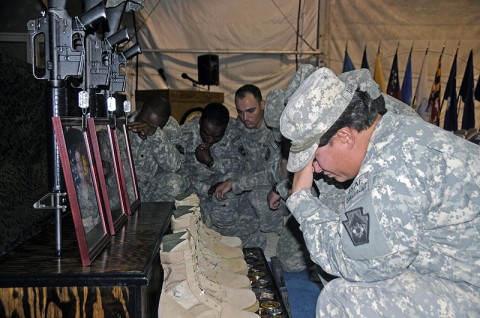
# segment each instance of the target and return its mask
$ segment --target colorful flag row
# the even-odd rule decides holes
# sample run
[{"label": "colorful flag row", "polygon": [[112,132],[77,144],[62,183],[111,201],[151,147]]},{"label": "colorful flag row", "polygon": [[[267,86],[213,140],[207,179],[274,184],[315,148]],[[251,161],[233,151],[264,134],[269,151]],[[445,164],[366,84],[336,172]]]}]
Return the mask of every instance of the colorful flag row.
[{"label": "colorful flag row", "polygon": [[[458,111],[460,102],[463,103],[463,112],[461,129],[469,129],[475,127],[475,122],[474,103],[475,99],[480,101],[480,74],[475,88],[474,80],[473,55],[473,49],[470,52],[457,99],[456,80],[458,47],[455,54],[442,101],[440,101],[441,93],[441,65],[444,49],[442,49],[437,65],[433,85],[429,89],[427,74],[427,61],[428,47],[424,56],[416,89],[412,101],[412,67],[411,69],[412,48],[409,53],[402,84],[400,87],[398,67],[398,45],[393,59],[388,83],[386,88],[380,56],[380,44],[375,61],[375,68],[372,77],[379,85],[382,91],[396,98],[413,107],[423,119],[440,127],[440,114],[446,101],[446,108],[443,126],[444,130],[458,131]],[[356,69],[348,53],[348,49],[346,46],[342,72],[350,71]],[[362,58],[361,68],[369,69],[369,66],[365,47]]]}]

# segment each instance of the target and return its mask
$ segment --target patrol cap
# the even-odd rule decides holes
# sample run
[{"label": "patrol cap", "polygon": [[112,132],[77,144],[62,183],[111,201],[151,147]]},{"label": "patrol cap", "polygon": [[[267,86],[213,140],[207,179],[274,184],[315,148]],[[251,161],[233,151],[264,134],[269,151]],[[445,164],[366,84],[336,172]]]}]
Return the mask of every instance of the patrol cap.
[{"label": "patrol cap", "polygon": [[273,89],[267,94],[266,99],[265,113],[264,115],[267,126],[274,128],[279,128],[280,122],[280,117],[285,107],[284,103],[284,99],[285,89]]},{"label": "patrol cap", "polygon": [[338,76],[339,79],[346,83],[357,85],[360,91],[364,91],[369,95],[372,100],[374,100],[381,96],[381,91],[379,85],[373,79],[369,70],[364,68],[362,69],[358,69],[343,73]]},{"label": "patrol cap", "polygon": [[289,101],[288,100],[292,95],[298,88],[303,81],[308,77],[316,70],[318,69],[318,68],[310,64],[302,64],[296,72],[293,78],[289,84],[285,92],[285,103]]},{"label": "patrol cap", "polygon": [[299,172],[312,159],[317,148],[321,137],[335,122],[346,108],[352,98],[357,85],[341,81],[329,68],[320,68],[311,75],[302,83],[289,100],[280,120],[280,128],[282,135],[291,140],[292,144],[290,151],[287,169],[292,172]]},{"label": "patrol cap", "polygon": [[281,142],[282,136],[279,129],[280,125],[280,117],[285,107],[284,100],[284,95],[285,89],[273,89],[267,94],[266,98],[265,115],[264,113],[265,122],[268,127],[272,128],[275,140],[278,142]]}]

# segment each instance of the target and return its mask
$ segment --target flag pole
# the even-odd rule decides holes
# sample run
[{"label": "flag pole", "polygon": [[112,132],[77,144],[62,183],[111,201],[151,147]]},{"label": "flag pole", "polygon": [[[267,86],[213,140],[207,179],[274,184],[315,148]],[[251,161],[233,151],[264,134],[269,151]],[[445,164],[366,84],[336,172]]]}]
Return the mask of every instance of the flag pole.
[{"label": "flag pole", "polygon": [[[443,108],[443,107],[445,100],[445,96],[444,94],[441,105],[440,106],[440,113],[441,111]],[[457,56],[460,45],[460,41],[459,40],[455,55],[455,59],[456,57]],[[442,50],[442,55],[445,47],[445,43],[444,46]],[[457,108],[458,106],[458,100],[457,102]],[[458,117],[458,114],[457,115]]]},{"label": "flag pole", "polygon": [[411,61],[411,57],[413,49],[414,41],[412,41],[411,49],[410,50],[407,61],[403,78],[401,89],[400,89],[402,101],[411,106],[412,88]]},{"label": "flag pole", "polygon": [[[457,120],[460,112],[459,105],[459,104],[461,100],[461,98],[457,98]],[[460,39],[458,45],[457,49],[457,53],[460,46]],[[457,97],[459,97],[458,95]]]},{"label": "flag pole", "polygon": [[[430,40],[427,44],[427,47],[425,53],[425,57],[428,53]],[[416,99],[415,101],[416,96],[415,95],[417,94],[415,94],[413,99],[412,102],[412,106],[416,104],[415,103]],[[423,69],[423,65],[422,63],[422,67]],[[413,43],[412,46],[413,48]]]},{"label": "flag pole", "polygon": [[[441,61],[445,48],[445,43],[446,43],[445,41],[441,52],[441,53],[439,57],[440,62]],[[435,85],[435,80],[432,85],[432,91]]]},{"label": "flag pole", "polygon": [[[432,116],[433,116],[433,112],[430,108],[430,107],[434,108],[434,105],[430,105],[430,100],[433,96],[432,94],[434,93],[437,77],[437,73],[441,64],[441,62],[445,48],[446,43],[445,39],[439,58],[436,71],[435,72],[434,81],[433,81],[430,95],[428,105],[428,109],[429,115],[428,115],[432,123],[437,124],[437,126],[439,126],[439,119],[441,112],[441,105],[438,105],[438,115],[437,113],[438,118],[436,119],[438,122],[434,122]],[[440,89],[438,92],[440,96]]]}]

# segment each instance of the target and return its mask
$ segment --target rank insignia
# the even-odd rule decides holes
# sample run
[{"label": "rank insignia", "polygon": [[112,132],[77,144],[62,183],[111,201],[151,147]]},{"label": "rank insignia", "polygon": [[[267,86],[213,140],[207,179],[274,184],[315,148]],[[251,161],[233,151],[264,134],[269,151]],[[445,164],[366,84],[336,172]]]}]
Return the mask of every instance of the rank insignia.
[{"label": "rank insignia", "polygon": [[271,155],[271,153],[270,148],[267,148],[267,150],[265,154],[265,161],[268,161]]},{"label": "rank insignia", "polygon": [[362,208],[356,208],[356,209],[349,211],[345,213],[347,220],[342,222],[349,235],[354,246],[357,246],[369,243],[369,217],[368,213],[364,214]]}]

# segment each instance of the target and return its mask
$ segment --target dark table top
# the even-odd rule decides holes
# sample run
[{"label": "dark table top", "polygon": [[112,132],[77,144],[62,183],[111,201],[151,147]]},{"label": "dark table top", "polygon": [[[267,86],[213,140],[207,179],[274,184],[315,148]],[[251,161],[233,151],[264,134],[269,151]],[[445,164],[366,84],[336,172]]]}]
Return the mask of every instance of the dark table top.
[{"label": "dark table top", "polygon": [[0,287],[49,286],[85,286],[131,284],[146,285],[148,281],[147,275],[151,268],[158,259],[161,239],[169,227],[174,204],[170,202],[142,202],[139,208],[133,215],[129,216],[123,227],[112,237],[110,242],[88,267],[83,267],[74,229],[72,216],[68,214],[62,219],[62,257],[55,257],[55,225],[53,225],[0,258]]}]

